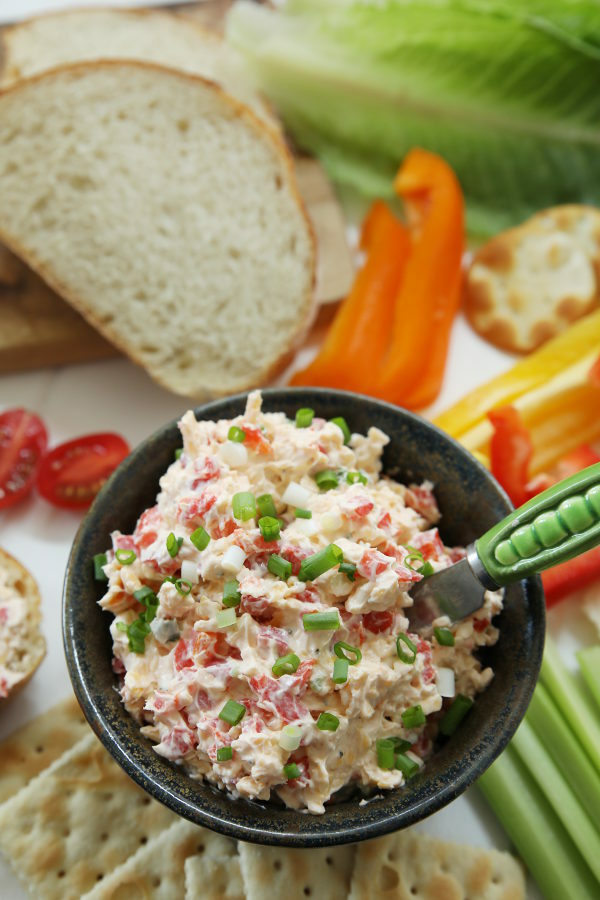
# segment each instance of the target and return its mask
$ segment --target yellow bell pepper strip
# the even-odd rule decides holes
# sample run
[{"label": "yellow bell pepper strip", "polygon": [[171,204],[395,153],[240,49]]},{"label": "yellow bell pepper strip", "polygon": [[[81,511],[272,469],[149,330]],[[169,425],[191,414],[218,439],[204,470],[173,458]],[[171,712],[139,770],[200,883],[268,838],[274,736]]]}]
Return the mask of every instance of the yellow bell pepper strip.
[{"label": "yellow bell pepper strip", "polygon": [[374,204],[365,220],[360,246],[367,252],[366,262],[358,274],[350,293],[343,303],[329,330],[324,343],[316,358],[304,369],[295,373],[290,384],[327,386],[365,392],[365,374],[378,368],[388,342],[394,314],[394,303],[410,247],[409,232],[395,217],[386,205],[379,201]]},{"label": "yellow bell pepper strip", "polygon": [[417,148],[407,155],[395,179],[394,190],[404,201],[411,232],[412,247],[395,305],[395,313],[391,340],[385,357],[368,392],[381,398],[412,409],[425,407],[436,398],[442,383],[451,326],[459,306],[462,280],[462,259],[465,245],[464,224],[464,203],[459,183],[452,169],[436,154]]},{"label": "yellow bell pepper strip", "polygon": [[459,440],[484,423],[485,438],[479,440],[476,433],[463,443],[471,449],[481,450],[489,440],[490,429],[486,419],[487,412],[494,407],[514,404],[516,400],[532,394],[535,389],[545,389],[546,394],[551,393],[558,394],[564,384],[579,384],[585,381],[597,361],[600,344],[600,309],[577,321],[560,335],[551,340],[507,371],[471,392],[435,419],[435,424]]}]

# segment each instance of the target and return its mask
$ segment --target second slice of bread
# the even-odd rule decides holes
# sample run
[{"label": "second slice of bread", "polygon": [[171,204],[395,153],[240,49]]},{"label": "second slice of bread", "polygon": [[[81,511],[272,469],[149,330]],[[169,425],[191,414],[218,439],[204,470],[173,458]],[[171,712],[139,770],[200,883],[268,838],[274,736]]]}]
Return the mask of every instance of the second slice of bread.
[{"label": "second slice of bread", "polygon": [[246,108],[209,81],[150,64],[120,61],[72,65],[20,83],[0,96],[0,238],[119,348],[143,365],[155,380],[178,394],[192,398],[231,393],[265,381],[281,368],[308,326],[313,313],[314,245],[311,228],[297,190],[291,160],[278,139]]}]

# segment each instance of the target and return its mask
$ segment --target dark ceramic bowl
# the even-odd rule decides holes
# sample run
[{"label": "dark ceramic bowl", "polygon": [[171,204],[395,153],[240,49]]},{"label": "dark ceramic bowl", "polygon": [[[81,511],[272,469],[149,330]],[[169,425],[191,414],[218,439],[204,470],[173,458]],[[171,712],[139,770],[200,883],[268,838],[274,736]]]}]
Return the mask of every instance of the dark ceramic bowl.
[{"label": "dark ceramic bowl", "polygon": [[[413,824],[448,804],[480,776],[505,747],[524,715],[538,675],[542,655],[545,621],[541,581],[536,577],[508,587],[502,615],[496,620],[501,635],[496,645],[482,652],[483,663],[492,666],[496,675],[455,734],[431,757],[423,771],[401,788],[380,795],[361,806],[357,797],[332,804],[321,817],[284,808],[278,804],[234,799],[210,785],[190,779],[181,768],[156,755],[150,742],[140,735],[137,724],[122,707],[111,667],[110,616],[97,605],[103,589],[93,579],[91,557],[109,547],[112,529],[131,532],[141,511],[155,502],[159,480],[181,442],[176,422],[171,422],[139,445],[106,483],[79,529],[69,560],[64,591],[63,629],[67,662],[76,695],[91,726],[116,761],[146,791],[180,815],[196,823],[245,841],[304,847],[333,845],[367,839]],[[299,406],[310,406],[322,417],[344,416],[353,431],[364,433],[375,424],[392,438],[384,454],[384,472],[405,483],[431,479],[442,514],[441,533],[447,545],[468,544],[512,510],[511,503],[487,470],[459,445],[426,421],[401,409],[362,396],[328,390],[273,389],[263,391],[265,411],[282,411],[292,418]],[[244,411],[245,394],[200,407],[195,414],[200,419],[230,418]]]}]

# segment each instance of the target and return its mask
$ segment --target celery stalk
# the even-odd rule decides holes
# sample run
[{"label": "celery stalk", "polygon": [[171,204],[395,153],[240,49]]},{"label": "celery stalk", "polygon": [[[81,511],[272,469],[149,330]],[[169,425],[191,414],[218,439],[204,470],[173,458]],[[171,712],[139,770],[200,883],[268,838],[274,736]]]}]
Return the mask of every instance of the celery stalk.
[{"label": "celery stalk", "polygon": [[598,893],[597,882],[543,794],[529,776],[511,745],[505,751],[481,777],[478,784],[496,815],[523,858],[547,900],[565,900],[570,897],[579,900],[596,900]]},{"label": "celery stalk", "polygon": [[538,683],[526,715],[526,720],[533,728],[538,738],[542,741],[557,765],[568,775],[569,782],[574,792],[599,831],[600,831],[600,780],[591,762],[543,685]]},{"label": "celery stalk", "polygon": [[599,707],[600,707],[600,645],[590,646],[577,652],[576,654],[583,677],[588,687]]},{"label": "celery stalk", "polygon": [[574,734],[588,754],[596,769],[600,774],[600,720],[594,706],[570,671],[566,668],[552,639],[547,635],[540,675],[541,680],[569,724]]},{"label": "celery stalk", "polygon": [[574,794],[560,769],[553,761],[544,744],[535,733],[526,718],[521,724],[512,740],[511,745],[517,755],[552,807],[591,870],[600,881],[600,834]]}]

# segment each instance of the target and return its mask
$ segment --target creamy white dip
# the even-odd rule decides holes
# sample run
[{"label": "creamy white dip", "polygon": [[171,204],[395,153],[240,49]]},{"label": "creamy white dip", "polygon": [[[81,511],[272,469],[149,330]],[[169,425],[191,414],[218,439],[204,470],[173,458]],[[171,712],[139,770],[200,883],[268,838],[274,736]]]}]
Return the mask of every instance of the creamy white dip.
[{"label": "creamy white dip", "polygon": [[[408,630],[409,587],[423,577],[417,569],[442,569],[463,555],[461,548],[445,548],[435,526],[440,516],[430,483],[406,487],[380,475],[382,451],[389,438],[375,427],[365,436],[354,433],[347,444],[341,427],[314,416],[309,427],[299,427],[282,413],[262,413],[260,392],[253,392],[243,415],[228,421],[197,421],[190,411],[180,421],[184,450],[162,478],[156,505],[142,514],[132,536],[115,532],[104,570],[110,583],[100,605],[115,614],[111,629],[122,700],[160,755],[186,766],[190,774],[215,783],[240,797],[268,799],[273,791],[289,806],[321,814],[330,795],[350,783],[379,788],[399,787],[407,778],[401,769],[382,767],[376,741],[391,737],[406,741],[402,752],[420,766],[431,752],[439,718],[457,692],[471,699],[490,682],[492,670],[482,668],[473,651],[498,639],[491,620],[502,608],[501,593],[487,593],[485,605],[474,617],[450,628],[447,619],[434,624],[452,631],[452,647],[406,634],[415,649],[414,661],[404,662],[397,652],[397,637]],[[271,497],[279,520],[277,540],[264,539],[259,523],[260,512],[245,520],[234,517],[233,498],[240,493]],[[336,564],[311,580],[302,580],[311,556],[333,544],[347,574]],[[319,612],[340,619],[334,630],[306,630],[306,616]],[[225,584],[233,581],[240,598],[223,619]],[[334,664],[342,656],[349,660],[345,682],[333,682]],[[314,476],[331,469],[337,485],[323,491]],[[410,727],[401,715],[418,706],[425,722]],[[291,564],[292,573],[269,571],[270,556]],[[282,674],[275,661],[288,656],[289,674]],[[399,643],[404,656],[413,657],[409,644]],[[310,519],[296,516],[296,508],[310,512]],[[359,655],[340,647],[340,641],[360,651]],[[210,539],[201,550],[203,530]]]}]

